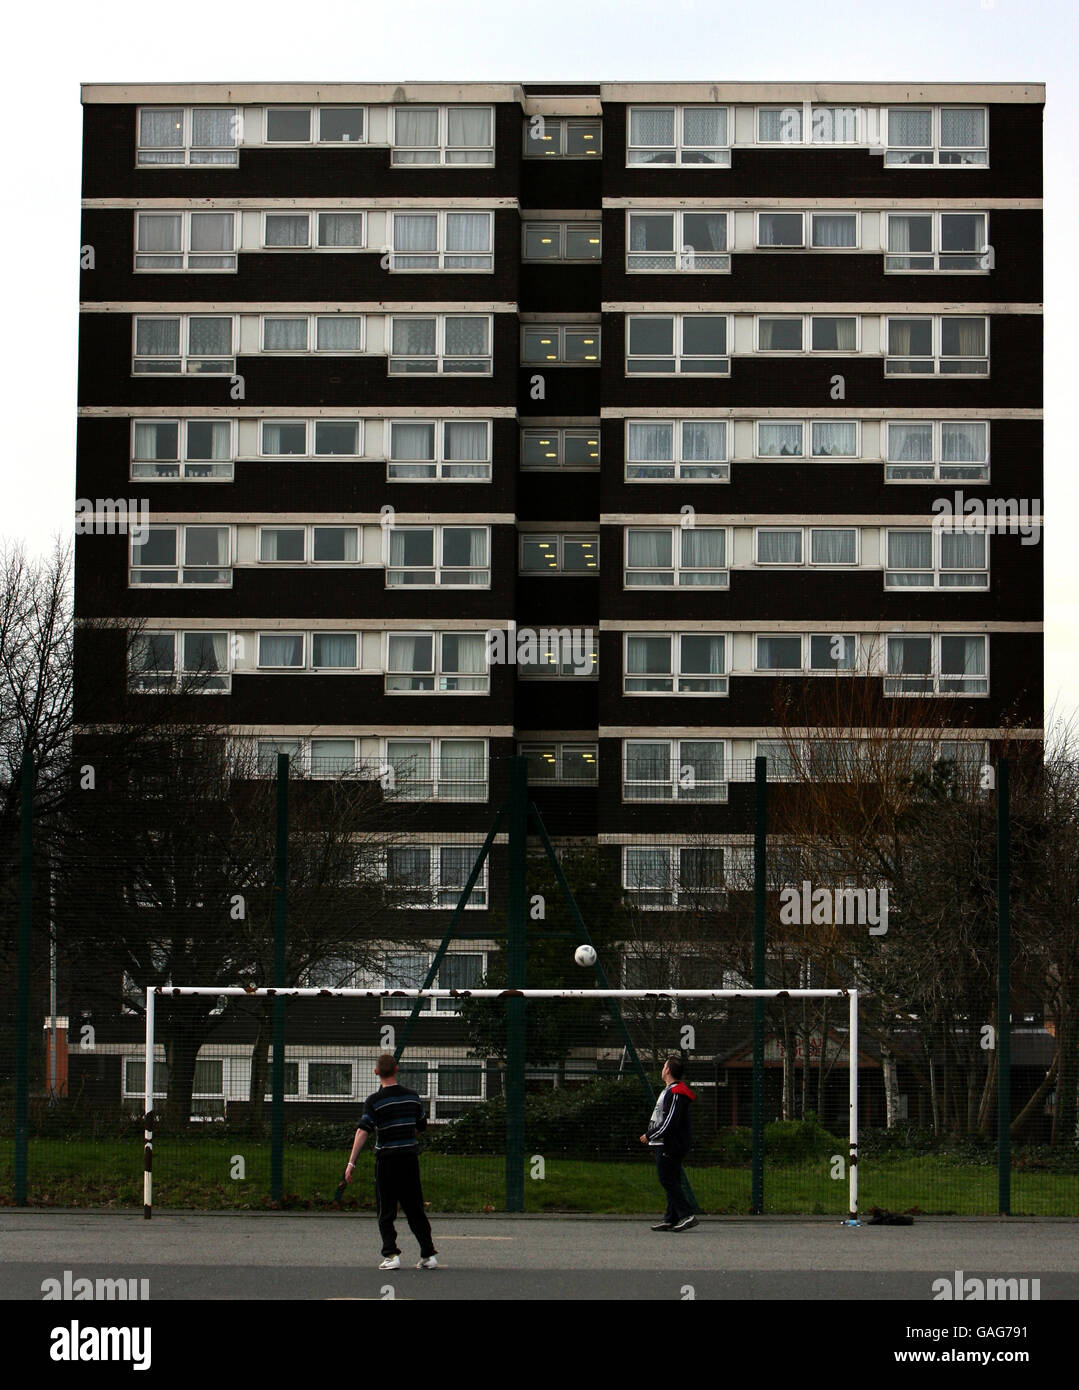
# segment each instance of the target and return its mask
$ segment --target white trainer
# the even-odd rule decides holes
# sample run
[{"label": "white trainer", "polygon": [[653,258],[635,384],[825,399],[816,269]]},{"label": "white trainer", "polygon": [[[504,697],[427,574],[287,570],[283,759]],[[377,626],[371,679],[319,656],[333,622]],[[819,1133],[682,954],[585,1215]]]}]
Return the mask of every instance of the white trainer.
[{"label": "white trainer", "polygon": [[434,1269],[438,1267],[437,1257],[433,1255],[429,1257],[421,1257],[416,1267],[418,1269]]},{"label": "white trainer", "polygon": [[378,1267],[381,1270],[398,1270],[401,1266],[400,1255],[396,1255],[384,1258]]}]

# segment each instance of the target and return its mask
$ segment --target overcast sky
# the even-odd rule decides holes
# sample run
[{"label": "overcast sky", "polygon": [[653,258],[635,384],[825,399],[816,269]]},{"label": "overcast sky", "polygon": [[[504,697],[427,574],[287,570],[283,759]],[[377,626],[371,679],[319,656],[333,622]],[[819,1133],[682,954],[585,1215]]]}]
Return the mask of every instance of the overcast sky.
[{"label": "overcast sky", "polygon": [[[1079,497],[1076,454],[1067,445],[1077,345],[1064,343],[1066,325],[1077,323],[1076,255],[1077,13],[1076,0],[830,0],[652,0],[469,0],[455,4],[403,0],[382,4],[325,1],[310,7],[259,0],[258,5],[156,6],[100,0],[88,7],[22,4],[7,11],[4,82],[6,213],[0,220],[7,327],[2,336],[10,414],[0,502],[0,542],[21,538],[36,553],[73,529],[81,118],[79,83],[156,81],[665,80],[1003,81],[1045,83],[1046,490],[1050,513],[1046,552],[1046,705],[1073,714],[1079,706],[1078,548],[1068,528]],[[17,209],[29,216],[29,231],[23,235]]]}]

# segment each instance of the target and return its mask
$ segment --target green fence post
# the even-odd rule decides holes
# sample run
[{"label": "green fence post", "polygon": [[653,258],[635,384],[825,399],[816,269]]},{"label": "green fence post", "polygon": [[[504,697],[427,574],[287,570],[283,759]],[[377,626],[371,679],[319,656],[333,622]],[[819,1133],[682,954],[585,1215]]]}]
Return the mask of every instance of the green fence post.
[{"label": "green fence post", "polygon": [[997,1050],[998,1184],[998,1210],[1000,1215],[1010,1215],[1011,1172],[1010,1163],[1011,1088],[1010,1065],[1011,1042],[1010,999],[1010,829],[1009,765],[1006,758],[1000,758],[997,772],[997,818],[998,840],[997,863],[998,895],[998,957]]},{"label": "green fence post", "polygon": [[[510,989],[523,989],[526,983],[527,890],[526,885],[528,802],[526,757],[516,756],[511,759],[508,840],[507,982]],[[524,1211],[524,1164],[525,1120],[524,1116],[526,1031],[524,998],[510,998],[507,1002],[506,1125],[505,1203],[508,1212]]]},{"label": "green fence post", "polygon": [[32,753],[28,745],[24,750],[21,771],[20,861],[17,969],[15,1096],[15,1143],[14,1198],[16,1205],[25,1206],[27,1202],[29,1057],[29,1001],[32,900],[32,867],[34,764]]},{"label": "green fence post", "polygon": [[[274,899],[274,988],[285,987],[286,951],[286,899],[288,871],[288,790],[289,756],[279,752],[277,760],[276,789],[276,853]],[[281,1202],[283,1190],[285,1036],[285,1000],[276,997],[272,1004],[273,1055],[271,1074],[271,1201]]]},{"label": "green fence post", "polygon": [[[753,986],[754,990],[766,988],[765,970],[766,850],[766,813],[767,759],[759,755],[755,761],[754,900],[753,965]],[[754,1214],[762,1214],[764,1202],[764,1043],[765,1001],[758,998],[753,1000],[752,1061],[752,1196],[751,1209]]]}]

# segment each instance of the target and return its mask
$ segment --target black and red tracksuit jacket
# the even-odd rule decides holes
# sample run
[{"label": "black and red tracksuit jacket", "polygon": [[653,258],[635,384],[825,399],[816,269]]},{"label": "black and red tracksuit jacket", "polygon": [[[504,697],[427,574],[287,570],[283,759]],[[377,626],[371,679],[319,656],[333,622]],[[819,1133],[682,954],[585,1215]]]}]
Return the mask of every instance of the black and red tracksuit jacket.
[{"label": "black and red tracksuit jacket", "polygon": [[659,1096],[646,1132],[649,1148],[660,1149],[667,1156],[681,1158],[688,1152],[691,1144],[690,1105],[697,1098],[688,1086],[681,1081],[670,1084]]}]

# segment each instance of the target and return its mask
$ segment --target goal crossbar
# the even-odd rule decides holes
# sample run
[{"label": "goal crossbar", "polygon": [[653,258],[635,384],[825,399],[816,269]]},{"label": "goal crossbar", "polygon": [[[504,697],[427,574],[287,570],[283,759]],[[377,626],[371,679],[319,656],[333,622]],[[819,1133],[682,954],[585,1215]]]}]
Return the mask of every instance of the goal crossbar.
[{"label": "goal crossbar", "polygon": [[627,989],[452,989],[440,988],[366,989],[349,987],[154,986],[146,989],[144,1087],[144,1216],[149,1219],[152,1213],[153,1092],[155,1013],[155,999],[188,996],[273,999],[334,997],[375,999],[390,998],[425,999],[570,999],[659,1000],[671,998],[693,1000],[720,999],[743,1000],[847,998],[849,1007],[848,1048],[849,1093],[849,1146],[848,1169],[850,1220],[857,1219],[858,1204],[858,989],[722,989],[676,988],[665,990]]}]

